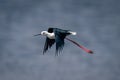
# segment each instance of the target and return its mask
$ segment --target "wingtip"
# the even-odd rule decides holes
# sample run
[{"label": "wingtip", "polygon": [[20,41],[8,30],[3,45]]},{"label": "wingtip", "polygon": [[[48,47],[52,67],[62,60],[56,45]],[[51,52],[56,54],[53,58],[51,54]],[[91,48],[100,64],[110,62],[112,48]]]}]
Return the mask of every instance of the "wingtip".
[{"label": "wingtip", "polygon": [[43,51],[43,55],[44,55],[46,51]]}]

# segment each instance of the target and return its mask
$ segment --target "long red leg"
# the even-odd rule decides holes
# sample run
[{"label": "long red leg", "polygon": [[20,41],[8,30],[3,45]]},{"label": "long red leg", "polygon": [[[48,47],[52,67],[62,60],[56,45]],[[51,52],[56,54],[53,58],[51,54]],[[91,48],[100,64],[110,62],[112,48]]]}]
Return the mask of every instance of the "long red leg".
[{"label": "long red leg", "polygon": [[73,43],[82,49],[86,52],[92,54],[93,54],[93,51],[88,49],[74,41],[68,38],[64,38],[67,40]]}]

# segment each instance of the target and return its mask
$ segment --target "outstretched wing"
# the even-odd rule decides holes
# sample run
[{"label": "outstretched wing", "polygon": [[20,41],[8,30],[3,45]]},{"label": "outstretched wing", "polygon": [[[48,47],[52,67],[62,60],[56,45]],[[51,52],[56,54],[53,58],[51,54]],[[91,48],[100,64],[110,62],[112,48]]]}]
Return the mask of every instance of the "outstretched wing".
[{"label": "outstretched wing", "polygon": [[65,30],[55,29],[54,32],[55,32],[55,36],[56,48],[56,54],[57,56],[59,52],[60,53],[63,49],[64,45],[64,40],[67,35],[64,31]]},{"label": "outstretched wing", "polygon": [[59,52],[60,53],[62,50],[64,46],[64,39],[62,39],[58,36],[57,35],[55,41],[56,39],[56,54],[57,56]]},{"label": "outstretched wing", "polygon": [[49,49],[47,48],[51,48],[55,41],[55,39],[50,39],[46,37],[46,39],[44,47],[43,54]]},{"label": "outstretched wing", "polygon": [[[46,37],[46,39],[44,47],[43,54],[48,50],[49,47],[50,49],[55,42],[55,39],[50,39]],[[50,33],[54,32],[53,31],[53,28],[49,28],[48,31]]]}]

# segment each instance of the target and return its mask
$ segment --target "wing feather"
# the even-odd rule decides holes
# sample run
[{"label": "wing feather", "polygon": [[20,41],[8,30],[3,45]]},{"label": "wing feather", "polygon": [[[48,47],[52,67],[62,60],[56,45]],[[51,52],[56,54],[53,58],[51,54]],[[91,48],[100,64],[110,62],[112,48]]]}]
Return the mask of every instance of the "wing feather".
[{"label": "wing feather", "polygon": [[55,41],[56,40],[52,39],[46,38],[45,44],[44,47],[43,54],[49,49],[47,48],[51,48]]},{"label": "wing feather", "polygon": [[[46,39],[44,47],[43,54],[48,50],[49,47],[50,49],[55,42],[55,39],[50,39],[46,37]],[[48,31],[48,32],[52,33],[53,32],[53,28],[49,28]]]},{"label": "wing feather", "polygon": [[66,31],[58,29],[56,29],[54,30],[55,36],[56,48],[56,54],[57,56],[59,52],[60,53],[63,49],[64,45],[64,40],[67,35],[65,32],[66,32]]},{"label": "wing feather", "polygon": [[56,54],[57,56],[59,52],[60,53],[63,49],[64,45],[64,39],[63,39],[58,35],[57,34],[55,39],[56,41]]}]

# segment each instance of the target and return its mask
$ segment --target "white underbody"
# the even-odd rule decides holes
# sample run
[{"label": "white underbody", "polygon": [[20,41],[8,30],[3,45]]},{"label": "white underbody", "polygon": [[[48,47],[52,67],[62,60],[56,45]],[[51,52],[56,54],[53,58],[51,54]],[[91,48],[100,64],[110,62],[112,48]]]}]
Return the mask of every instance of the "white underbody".
[{"label": "white underbody", "polygon": [[47,36],[49,39],[55,39],[55,34],[53,33],[48,33]]}]

